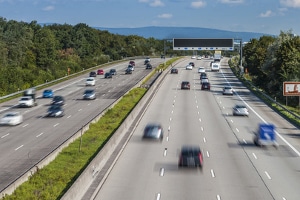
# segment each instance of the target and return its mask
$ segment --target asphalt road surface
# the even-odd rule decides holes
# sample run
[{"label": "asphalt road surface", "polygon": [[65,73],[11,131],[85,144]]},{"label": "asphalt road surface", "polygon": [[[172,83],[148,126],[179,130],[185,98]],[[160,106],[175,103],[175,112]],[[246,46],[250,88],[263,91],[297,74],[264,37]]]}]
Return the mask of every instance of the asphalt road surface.
[{"label": "asphalt road surface", "polygon": [[[95,199],[102,200],[120,199],[125,200],[197,200],[201,199],[210,200],[251,200],[255,199],[266,200],[270,199],[295,200],[300,198],[300,152],[299,130],[270,109],[243,86],[232,73],[227,64],[225,59],[221,61],[221,72],[210,72],[209,64],[211,60],[207,59],[200,60],[188,59],[186,65],[191,61],[195,62],[195,69],[186,71],[184,63],[176,66],[179,70],[179,74],[168,74],[162,84],[133,133],[131,138],[101,187]],[[180,150],[183,145],[199,145],[204,155],[204,165],[202,170],[195,168],[178,168],[178,158]],[[271,146],[264,148],[258,147],[253,144],[253,137],[258,125],[263,122],[272,123],[276,125],[278,148]],[[162,142],[151,142],[142,140],[143,130],[149,122],[157,122],[162,124],[164,129],[164,138]],[[211,85],[211,91],[202,91],[197,68],[201,66],[205,66]],[[238,103],[246,104],[250,112],[249,117],[237,116],[232,116],[232,107]],[[231,85],[236,93],[232,96],[226,96],[222,94],[222,88],[226,85]],[[181,81],[191,81],[191,90],[180,90]]]}]

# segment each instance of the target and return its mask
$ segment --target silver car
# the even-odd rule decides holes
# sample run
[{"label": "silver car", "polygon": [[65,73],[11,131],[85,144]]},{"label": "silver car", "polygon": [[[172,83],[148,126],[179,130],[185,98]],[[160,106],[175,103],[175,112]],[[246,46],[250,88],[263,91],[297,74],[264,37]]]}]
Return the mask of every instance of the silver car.
[{"label": "silver car", "polygon": [[249,112],[246,106],[244,105],[242,105],[238,104],[234,106],[233,109],[233,115],[236,116],[248,116],[249,114]]},{"label": "silver car", "polygon": [[223,95],[233,95],[233,88],[230,86],[225,86],[223,89]]},{"label": "silver car", "polygon": [[161,125],[157,123],[150,123],[152,124],[147,124],[144,130],[143,139],[159,140],[162,141],[163,137],[163,129]]}]

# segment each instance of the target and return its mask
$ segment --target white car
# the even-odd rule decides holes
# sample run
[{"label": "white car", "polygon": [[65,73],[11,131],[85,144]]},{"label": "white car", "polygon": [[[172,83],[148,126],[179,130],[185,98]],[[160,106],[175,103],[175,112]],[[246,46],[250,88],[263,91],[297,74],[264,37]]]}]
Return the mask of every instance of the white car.
[{"label": "white car", "polygon": [[223,89],[223,95],[233,95],[233,88],[230,86],[225,86]]},{"label": "white car", "polygon": [[186,68],[186,70],[192,70],[193,68],[193,66],[191,65],[187,65]]},{"label": "white car", "polygon": [[35,103],[33,98],[30,96],[23,96],[19,101],[19,107],[33,107]]},{"label": "white car", "polygon": [[94,77],[90,77],[86,79],[86,86],[95,86],[95,78]]},{"label": "white car", "polygon": [[202,58],[202,56],[198,56],[197,59],[197,60],[201,60]]},{"label": "white car", "polygon": [[196,56],[194,55],[190,58],[192,59],[196,59]]},{"label": "white car", "polygon": [[203,67],[199,67],[198,69],[198,73],[204,73],[205,72],[205,68]]},{"label": "white car", "polygon": [[236,116],[249,116],[249,112],[246,106],[244,105],[235,105],[235,107],[233,107],[233,115]]},{"label": "white car", "polygon": [[10,125],[12,126],[20,124],[23,122],[23,116],[18,112],[8,112],[10,113],[6,113],[0,120],[0,125]]}]

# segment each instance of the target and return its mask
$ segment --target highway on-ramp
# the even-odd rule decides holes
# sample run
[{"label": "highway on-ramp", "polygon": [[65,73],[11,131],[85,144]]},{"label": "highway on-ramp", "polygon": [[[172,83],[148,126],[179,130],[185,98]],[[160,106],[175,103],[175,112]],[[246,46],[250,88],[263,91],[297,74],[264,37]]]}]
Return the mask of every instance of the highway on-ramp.
[{"label": "highway on-ramp", "polygon": [[[299,153],[300,149],[299,130],[281,117],[267,106],[242,85],[229,69],[225,59],[221,61],[221,72],[210,72],[209,64],[211,60],[207,59],[199,60],[192,59],[185,62],[195,61],[195,69],[186,71],[184,62],[173,67],[179,68],[179,74],[167,74],[160,87],[133,131],[131,137],[123,151],[116,161],[112,169],[94,199],[99,200],[121,199],[126,200],[194,200],[198,199],[213,200],[246,200],[261,199],[296,200],[300,198],[300,162]],[[195,168],[178,168],[178,158],[180,150],[183,145],[199,145],[204,155],[204,165],[202,170]],[[258,147],[253,144],[253,137],[259,123],[272,123],[276,125],[278,148],[271,146],[264,148]],[[144,127],[150,122],[157,122],[162,124],[164,129],[164,138],[162,142],[142,140]],[[207,71],[211,85],[211,91],[202,91],[197,68],[203,65]],[[232,107],[239,102],[248,106],[250,113],[249,117],[232,115]],[[222,88],[226,85],[231,85],[235,92],[233,96],[222,95]],[[191,81],[191,90],[180,90],[181,81]]]}]

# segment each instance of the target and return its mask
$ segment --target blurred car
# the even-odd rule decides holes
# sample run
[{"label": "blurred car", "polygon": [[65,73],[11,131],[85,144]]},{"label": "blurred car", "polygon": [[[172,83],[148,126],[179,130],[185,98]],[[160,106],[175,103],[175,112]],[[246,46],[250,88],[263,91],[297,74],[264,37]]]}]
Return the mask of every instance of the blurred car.
[{"label": "blurred car", "polygon": [[111,76],[112,75],[116,75],[117,73],[116,69],[110,69]]},{"label": "blurred car", "polygon": [[20,124],[23,122],[23,116],[18,112],[9,112],[5,114],[4,114],[0,120],[0,125],[8,125],[12,126]]},{"label": "blurred car", "polygon": [[197,60],[201,60],[202,58],[202,56],[198,56],[197,59]]},{"label": "blurred car", "polygon": [[61,96],[54,96],[51,103],[53,105],[64,105],[65,101],[63,97]]},{"label": "blurred car", "polygon": [[18,106],[21,107],[33,107],[35,103],[33,98],[30,96],[24,96],[20,98]]},{"label": "blurred car", "polygon": [[149,139],[158,140],[162,140],[163,138],[163,129],[161,125],[157,123],[149,123],[151,124],[147,124],[145,128],[144,127],[143,139]]},{"label": "blurred car", "polygon": [[223,95],[233,95],[233,88],[229,86],[225,86],[223,89]]},{"label": "blurred car", "polygon": [[192,65],[187,65],[186,68],[186,70],[192,70],[193,69]]},{"label": "blurred car", "polygon": [[102,69],[98,69],[97,71],[97,75],[103,75],[104,74],[104,70]]},{"label": "blurred car", "polygon": [[165,55],[161,55],[161,59],[165,59]]},{"label": "blurred car", "polygon": [[190,62],[189,65],[191,65],[193,68],[195,66],[194,63],[195,62]]},{"label": "blurred car", "polygon": [[201,84],[206,83],[210,82],[209,81],[207,77],[203,77],[201,80]]},{"label": "blurred car", "polygon": [[205,72],[205,68],[203,67],[199,67],[198,69],[198,73],[204,73]]},{"label": "blurred car", "polygon": [[210,90],[210,83],[208,82],[203,82],[201,85],[201,90]]},{"label": "blurred car", "polygon": [[200,75],[200,80],[204,78],[208,78],[206,73],[204,72],[203,71]]},{"label": "blurred car", "polygon": [[178,69],[174,68],[171,69],[171,74],[178,74]]},{"label": "blurred car", "polygon": [[43,93],[42,97],[45,98],[53,98],[54,94],[53,90],[49,89],[47,89],[43,91]]},{"label": "blurred car", "polygon": [[85,90],[83,95],[83,99],[86,100],[92,100],[96,99],[96,95],[95,90],[89,89],[87,90]]},{"label": "blurred car", "polygon": [[104,76],[104,78],[112,78],[112,74],[110,72],[106,72]]},{"label": "blurred car", "polygon": [[190,59],[196,59],[196,56],[194,55],[190,57],[192,58]]},{"label": "blurred car", "polygon": [[244,105],[243,105],[238,104],[234,106],[233,109],[233,115],[236,116],[249,116],[249,112],[246,106]]},{"label": "blurred car", "polygon": [[129,68],[128,67],[125,71],[125,74],[132,74],[132,72],[132,71],[134,71]]},{"label": "blurred car", "polygon": [[183,146],[181,149],[181,153],[180,151],[178,166],[181,167],[198,167],[202,168],[203,166],[203,156],[201,150],[199,146]]},{"label": "blurred car", "polygon": [[129,65],[134,66],[135,66],[135,61],[131,60],[130,62],[129,60]]},{"label": "blurred car", "polygon": [[90,77],[86,79],[86,84],[84,85],[89,86],[95,86],[95,82],[96,82],[94,77]]},{"label": "blurred car", "polygon": [[64,110],[61,105],[52,105],[48,108],[46,117],[60,117],[64,116]]},{"label": "blurred car", "polygon": [[149,63],[146,64],[146,69],[152,69],[152,65]]},{"label": "blurred car", "polygon": [[91,71],[89,75],[89,77],[96,77],[97,75],[98,74],[94,71]]},{"label": "blurred car", "polygon": [[134,71],[134,66],[130,65],[128,65],[127,69],[131,69],[129,70]]},{"label": "blurred car", "polygon": [[144,62],[144,65],[148,64],[149,62],[150,64],[150,61],[146,59]]},{"label": "blurred car", "polygon": [[188,81],[182,81],[181,85],[181,89],[186,89],[190,90],[190,82]]}]

